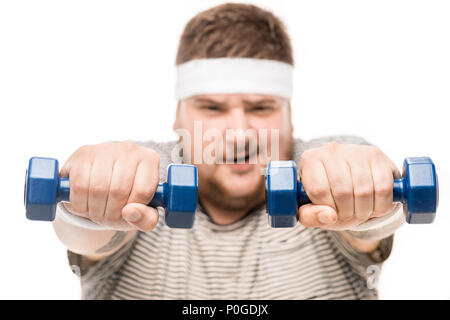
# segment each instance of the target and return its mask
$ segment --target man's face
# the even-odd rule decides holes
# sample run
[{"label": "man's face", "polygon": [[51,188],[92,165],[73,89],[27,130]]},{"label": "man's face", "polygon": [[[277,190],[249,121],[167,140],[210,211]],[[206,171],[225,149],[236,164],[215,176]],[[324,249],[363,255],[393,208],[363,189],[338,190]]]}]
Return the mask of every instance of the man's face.
[{"label": "man's face", "polygon": [[207,199],[217,207],[229,210],[240,210],[254,207],[264,201],[264,171],[269,160],[286,160],[290,158],[293,144],[291,117],[289,101],[276,96],[256,94],[219,94],[215,95],[199,95],[181,100],[178,106],[174,128],[180,135],[183,142],[183,156],[185,160],[196,165],[198,169],[199,179],[199,200]]}]

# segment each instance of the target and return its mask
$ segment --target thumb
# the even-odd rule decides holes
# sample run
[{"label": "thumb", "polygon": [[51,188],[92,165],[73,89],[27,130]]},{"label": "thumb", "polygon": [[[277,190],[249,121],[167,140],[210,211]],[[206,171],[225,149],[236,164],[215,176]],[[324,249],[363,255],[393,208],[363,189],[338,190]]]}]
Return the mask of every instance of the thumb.
[{"label": "thumb", "polygon": [[159,215],[157,209],[143,204],[137,203],[128,203],[122,210],[122,218],[126,221],[131,225],[144,232],[149,231],[156,227],[158,221]]},{"label": "thumb", "polygon": [[330,206],[320,205],[307,204],[299,207],[299,220],[302,225],[306,227],[321,227],[333,225],[337,220],[337,214],[335,210]]}]

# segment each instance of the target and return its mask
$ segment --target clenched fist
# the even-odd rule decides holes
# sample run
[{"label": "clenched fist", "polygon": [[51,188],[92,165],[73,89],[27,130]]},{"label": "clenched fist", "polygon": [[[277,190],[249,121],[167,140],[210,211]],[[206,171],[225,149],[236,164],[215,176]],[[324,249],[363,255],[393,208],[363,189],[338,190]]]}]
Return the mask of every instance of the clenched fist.
[{"label": "clenched fist", "polygon": [[373,146],[346,144],[332,142],[321,147],[305,151],[302,155],[300,161],[299,172],[303,186],[312,203],[299,207],[299,220],[305,227],[319,227],[332,230],[343,230],[360,224],[373,217],[380,217],[393,211],[397,207],[393,202],[393,190],[394,178],[400,178],[400,173],[392,161],[379,149]]},{"label": "clenched fist", "polygon": [[151,149],[140,147],[130,142],[117,142],[83,146],[73,153],[61,169],[61,176],[68,177],[71,188],[70,195],[70,203],[65,203],[66,208],[73,214],[87,218],[100,225],[118,230],[129,230],[138,229],[147,232],[156,226],[158,219],[158,213],[156,209],[148,206],[157,188],[159,180],[159,155]]}]

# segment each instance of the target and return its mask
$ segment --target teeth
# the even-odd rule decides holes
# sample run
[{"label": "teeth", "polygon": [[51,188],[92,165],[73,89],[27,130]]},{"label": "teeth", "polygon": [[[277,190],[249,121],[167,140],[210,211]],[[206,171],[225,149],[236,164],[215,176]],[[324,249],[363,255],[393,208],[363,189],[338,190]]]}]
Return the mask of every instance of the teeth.
[{"label": "teeth", "polygon": [[251,158],[255,155],[256,155],[256,152],[253,152],[253,153],[242,155],[236,156],[233,158],[227,158],[224,160],[228,163],[237,163],[238,161],[243,162],[245,162]]}]

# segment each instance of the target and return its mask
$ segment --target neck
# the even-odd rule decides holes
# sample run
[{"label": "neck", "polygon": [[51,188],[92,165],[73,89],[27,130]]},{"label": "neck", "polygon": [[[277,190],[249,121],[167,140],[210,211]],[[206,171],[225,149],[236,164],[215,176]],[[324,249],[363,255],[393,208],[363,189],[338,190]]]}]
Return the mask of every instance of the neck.
[{"label": "neck", "polygon": [[228,210],[224,208],[219,208],[211,202],[206,199],[202,199],[201,203],[204,208],[213,221],[215,223],[219,225],[226,225],[231,224],[243,218],[249,211],[248,209],[236,210]]},{"label": "neck", "polygon": [[201,199],[200,202],[203,207],[214,223],[220,225],[228,225],[233,223],[243,218],[256,208],[262,205],[261,203],[255,206],[241,209],[228,209],[221,207],[216,206],[215,204],[207,199]]}]

